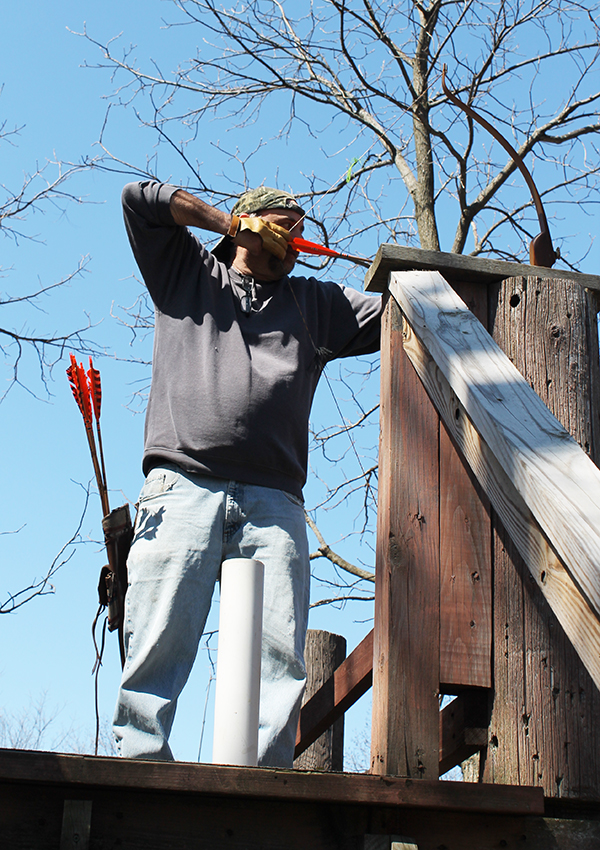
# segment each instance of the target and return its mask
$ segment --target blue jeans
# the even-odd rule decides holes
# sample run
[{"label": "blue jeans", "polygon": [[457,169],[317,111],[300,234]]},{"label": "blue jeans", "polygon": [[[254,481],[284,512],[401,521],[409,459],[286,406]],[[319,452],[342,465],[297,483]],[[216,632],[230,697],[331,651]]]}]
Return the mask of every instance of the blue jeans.
[{"label": "blue jeans", "polygon": [[129,585],[125,608],[125,636],[126,658],[113,725],[120,754],[125,757],[172,760],[173,756],[168,742],[178,699],[194,663],[222,560],[232,557],[256,558],[265,564],[265,581],[258,764],[292,767],[297,720],[305,682],[304,649],[309,600],[309,560],[303,505],[297,497],[279,490],[187,473],[172,464],[152,469],[141,492],[134,539],[128,561]]}]

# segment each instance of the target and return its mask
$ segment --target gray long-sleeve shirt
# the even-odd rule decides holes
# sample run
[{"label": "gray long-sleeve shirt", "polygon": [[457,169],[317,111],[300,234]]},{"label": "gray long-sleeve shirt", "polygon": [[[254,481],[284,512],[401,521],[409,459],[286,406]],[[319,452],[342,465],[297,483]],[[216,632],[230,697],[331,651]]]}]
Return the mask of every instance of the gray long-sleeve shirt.
[{"label": "gray long-sleeve shirt", "polygon": [[324,363],[338,357],[375,352],[379,347],[381,299],[332,283],[304,277],[285,277],[274,283],[254,283],[251,313],[242,310],[248,279],[219,262],[186,227],[175,225],[170,210],[170,197],[178,188],[154,182],[130,183],[123,191],[124,219],[133,251],[156,309],[152,384],[145,425],[144,472],[164,462],[176,463],[185,470],[281,489],[301,497],[306,477],[308,446],[308,419],[315,389]]}]

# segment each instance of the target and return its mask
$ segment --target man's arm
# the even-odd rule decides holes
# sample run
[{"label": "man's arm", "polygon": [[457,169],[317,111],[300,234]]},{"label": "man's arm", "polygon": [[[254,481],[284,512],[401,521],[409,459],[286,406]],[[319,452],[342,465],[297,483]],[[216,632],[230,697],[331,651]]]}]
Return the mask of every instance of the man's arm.
[{"label": "man's arm", "polygon": [[247,249],[251,254],[258,255],[264,247],[281,260],[285,256],[291,233],[274,223],[265,221],[259,217],[237,216],[222,212],[183,190],[179,189],[170,198],[170,210],[176,225],[197,227],[224,235],[231,235],[234,245]]},{"label": "man's arm", "polygon": [[231,215],[210,206],[198,198],[179,188],[170,198],[170,208],[175,224],[183,226],[193,226],[224,235],[228,232],[232,219]]}]

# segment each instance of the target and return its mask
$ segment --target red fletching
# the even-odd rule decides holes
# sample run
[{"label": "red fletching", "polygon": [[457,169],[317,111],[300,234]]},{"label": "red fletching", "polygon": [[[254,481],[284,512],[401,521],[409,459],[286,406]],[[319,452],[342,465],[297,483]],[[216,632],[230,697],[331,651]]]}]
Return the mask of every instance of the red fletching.
[{"label": "red fletching", "polygon": [[[76,363],[72,364],[66,371],[66,372],[74,398],[82,414],[84,413],[77,382],[77,370]],[[71,356],[72,360],[74,360],[73,354]]]},{"label": "red fletching", "polygon": [[299,251],[316,255],[331,256],[336,257],[341,256],[339,253],[332,249],[309,241],[299,237],[294,237],[290,242],[291,247]]},{"label": "red fletching", "polygon": [[348,260],[349,261],[368,268],[372,262],[364,258],[338,252],[330,248],[309,241],[299,237],[295,237],[290,240],[289,245],[295,250],[315,255],[319,255]]},{"label": "red fletching", "polygon": [[[74,397],[83,417],[97,484],[102,506],[103,516],[107,516],[110,511],[99,424],[100,406],[101,401],[100,378],[98,371],[94,369],[90,358],[89,382],[83,364],[77,364],[75,357],[72,353],[70,356],[71,366],[66,370]],[[94,434],[92,416],[92,402],[96,421],[102,468],[99,463]]]},{"label": "red fletching", "polygon": [[100,418],[102,393],[101,384],[100,371],[94,368],[91,356],[90,355],[89,362],[90,368],[87,374],[88,375],[90,392],[96,422],[99,422]]},{"label": "red fletching", "polygon": [[92,426],[91,415],[90,392],[85,372],[81,364],[78,365],[73,354],[70,355],[71,365],[66,371],[75,400],[84,419],[87,428]]},{"label": "red fletching", "polygon": [[92,414],[90,393],[90,389],[86,374],[82,363],[77,365],[77,372],[79,384],[81,388],[84,412],[84,418],[86,425],[91,427],[92,421]]}]

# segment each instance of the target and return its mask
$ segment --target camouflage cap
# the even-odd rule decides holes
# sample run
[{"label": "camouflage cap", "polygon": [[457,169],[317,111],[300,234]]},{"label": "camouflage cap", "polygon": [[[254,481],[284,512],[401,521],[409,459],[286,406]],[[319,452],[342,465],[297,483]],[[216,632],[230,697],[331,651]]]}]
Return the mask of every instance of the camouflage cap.
[{"label": "camouflage cap", "polygon": [[278,189],[263,186],[248,191],[242,194],[232,209],[232,213],[239,215],[243,213],[250,214],[256,213],[264,210],[281,209],[287,209],[292,210],[303,216],[304,211],[299,204],[293,195]]}]

